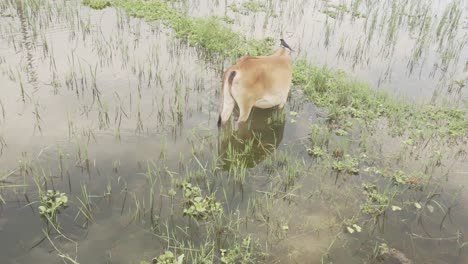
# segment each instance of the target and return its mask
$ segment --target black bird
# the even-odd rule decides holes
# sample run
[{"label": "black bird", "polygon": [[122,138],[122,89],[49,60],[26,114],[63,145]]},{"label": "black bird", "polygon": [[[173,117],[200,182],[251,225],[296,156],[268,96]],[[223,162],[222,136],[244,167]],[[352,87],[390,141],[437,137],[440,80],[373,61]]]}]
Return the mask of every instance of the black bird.
[{"label": "black bird", "polygon": [[291,51],[293,51],[290,47],[284,40],[285,39],[280,39],[281,43],[281,47],[282,46],[289,49]]}]

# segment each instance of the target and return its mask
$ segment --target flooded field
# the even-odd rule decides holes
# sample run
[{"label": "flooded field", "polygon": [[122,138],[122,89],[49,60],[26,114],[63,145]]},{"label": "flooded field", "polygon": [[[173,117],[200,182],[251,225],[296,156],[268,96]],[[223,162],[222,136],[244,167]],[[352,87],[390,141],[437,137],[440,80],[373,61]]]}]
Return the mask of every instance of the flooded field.
[{"label": "flooded field", "polygon": [[[0,263],[461,263],[468,263],[468,161],[468,92],[468,4],[464,1],[415,0],[271,1],[233,1],[41,0],[1,0],[0,13]],[[278,47],[282,37],[293,47],[293,90],[284,110],[255,108],[246,127],[237,127],[235,115],[227,125],[217,128],[222,72],[243,54],[269,54]]]}]

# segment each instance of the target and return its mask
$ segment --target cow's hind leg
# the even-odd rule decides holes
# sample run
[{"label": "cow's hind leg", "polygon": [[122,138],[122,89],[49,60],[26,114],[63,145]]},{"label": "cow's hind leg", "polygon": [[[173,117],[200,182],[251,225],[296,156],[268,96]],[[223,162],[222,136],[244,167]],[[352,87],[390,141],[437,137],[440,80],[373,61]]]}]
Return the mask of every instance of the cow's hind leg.
[{"label": "cow's hind leg", "polygon": [[242,103],[238,103],[239,109],[239,114],[238,123],[245,122],[247,121],[250,115],[253,105],[252,103],[248,102],[244,102]]},{"label": "cow's hind leg", "polygon": [[218,122],[218,126],[227,122],[231,115],[233,111],[235,104],[234,98],[229,94],[225,93],[224,95],[223,102],[222,111],[219,118]]},{"label": "cow's hind leg", "polygon": [[237,123],[238,131],[238,135],[240,139],[244,141],[248,139],[249,137],[249,125],[247,122],[248,119],[252,110],[253,104],[245,103],[243,104],[238,104],[239,108],[239,117]]},{"label": "cow's hind leg", "polygon": [[282,102],[278,105],[278,109],[281,110],[282,110],[287,102],[288,96],[286,96]]}]

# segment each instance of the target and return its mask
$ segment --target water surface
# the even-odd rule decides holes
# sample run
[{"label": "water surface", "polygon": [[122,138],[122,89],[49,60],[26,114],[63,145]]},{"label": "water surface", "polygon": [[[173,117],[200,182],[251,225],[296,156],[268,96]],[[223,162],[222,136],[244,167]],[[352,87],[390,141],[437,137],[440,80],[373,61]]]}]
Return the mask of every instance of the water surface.
[{"label": "water surface", "polygon": [[[305,100],[301,91],[295,89],[284,112],[255,110],[252,116],[252,127],[245,131],[216,128],[221,76],[211,61],[206,61],[197,48],[187,46],[175,38],[171,30],[156,22],[148,23],[141,19],[129,17],[120,9],[93,10],[74,1],[39,1],[17,5],[12,0],[0,5],[0,144],[0,204],[0,263],[61,263],[60,253],[67,254],[81,263],[136,263],[157,256],[167,250],[178,250],[179,242],[198,251],[205,243],[204,225],[182,215],[182,191],[175,186],[177,179],[188,179],[222,202],[226,217],[243,228],[222,233],[221,246],[229,245],[235,234],[252,234],[270,254],[268,263],[319,263],[324,260],[339,263],[368,263],[374,246],[383,241],[401,251],[416,263],[466,263],[466,248],[460,248],[467,227],[468,195],[460,186],[466,185],[467,163],[449,151],[441,166],[430,172],[435,182],[426,188],[440,196],[440,211],[434,203],[434,213],[417,213],[409,209],[383,216],[376,225],[368,218],[363,223],[376,229],[358,234],[344,234],[343,219],[352,218],[363,198],[359,185],[364,181],[386,182],[371,172],[344,178],[334,175],[327,166],[307,155],[310,127],[323,118],[326,111]],[[454,1],[460,13],[459,23],[441,37],[434,33],[444,12],[451,5],[441,1],[345,1],[334,4],[347,6],[337,11],[330,1],[270,1],[263,12],[234,13],[227,2],[196,1],[191,4],[174,3],[194,16],[225,15],[234,18],[233,27],[252,37],[284,37],[297,51],[293,57],[305,56],[312,64],[342,68],[355,77],[369,81],[379,89],[386,89],[395,95],[427,100],[443,98],[453,81],[466,79],[467,3]],[[371,149],[381,150],[363,169],[374,166],[400,167],[406,170],[420,170],[427,165],[404,153],[402,162],[394,163],[402,142],[381,132],[369,138]],[[70,199],[70,205],[59,214],[60,230],[68,239],[52,231],[50,241],[43,236],[48,224],[38,214],[39,187],[64,191]],[[411,192],[408,196],[399,198],[401,203],[427,196],[427,192]],[[466,98],[466,89],[456,93],[454,104]],[[429,18],[430,31],[425,36],[423,21]],[[247,149],[240,138],[249,138],[252,146]],[[422,160],[430,156],[435,148],[421,153]],[[155,175],[156,184],[151,186],[148,175]],[[415,50],[422,45],[421,55],[414,58]],[[168,192],[173,189],[178,193],[172,200]],[[332,141],[339,145],[340,137],[333,136]],[[228,151],[239,155],[229,160]],[[357,138],[364,135],[350,133]]]}]

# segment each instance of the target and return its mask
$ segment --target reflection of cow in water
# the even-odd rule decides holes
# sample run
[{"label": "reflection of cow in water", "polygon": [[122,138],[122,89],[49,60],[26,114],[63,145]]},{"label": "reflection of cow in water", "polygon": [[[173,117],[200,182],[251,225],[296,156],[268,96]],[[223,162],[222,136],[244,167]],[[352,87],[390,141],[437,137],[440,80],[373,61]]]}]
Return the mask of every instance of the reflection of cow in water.
[{"label": "reflection of cow in water", "polygon": [[234,167],[239,167],[252,168],[271,154],[275,150],[282,140],[285,126],[285,117],[283,111],[279,111],[275,108],[267,109],[263,109],[255,108],[251,115],[250,121],[239,125],[238,129],[234,130],[230,124],[223,125],[218,136],[218,153],[222,162],[222,170],[229,170]]}]

